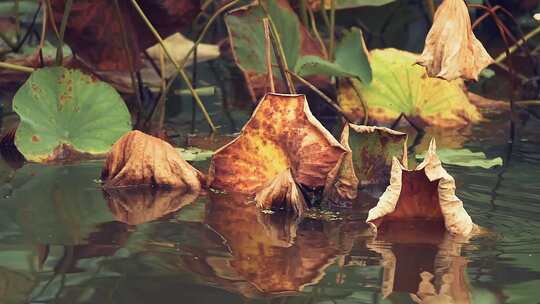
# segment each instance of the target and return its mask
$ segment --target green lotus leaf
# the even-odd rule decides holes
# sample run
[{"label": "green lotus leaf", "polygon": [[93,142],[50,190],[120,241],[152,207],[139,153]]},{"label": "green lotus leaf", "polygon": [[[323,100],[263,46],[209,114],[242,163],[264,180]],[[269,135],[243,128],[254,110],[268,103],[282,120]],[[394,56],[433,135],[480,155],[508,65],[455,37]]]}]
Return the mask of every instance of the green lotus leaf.
[{"label": "green lotus leaf", "polygon": [[362,34],[361,30],[357,28],[353,28],[352,30],[347,32],[337,46],[336,49],[334,62],[330,62],[320,57],[311,55],[301,57],[297,62],[295,68],[295,72],[301,76],[322,75],[340,77],[356,77],[366,84],[371,82],[372,78],[372,73],[368,58],[368,52]]},{"label": "green lotus leaf", "polygon": [[[481,115],[475,106],[471,104],[461,87],[461,81],[447,81],[443,79],[428,77],[425,68],[415,64],[418,55],[395,49],[379,49],[371,51],[370,60],[373,76],[372,82],[368,84],[353,79],[354,84],[362,99],[367,105],[369,118],[381,122],[394,122],[402,113],[418,127],[433,126],[450,128],[463,126],[473,122],[477,122],[481,119]],[[339,102],[345,112],[353,116],[363,112],[361,100],[348,100],[344,98],[338,98]],[[343,96],[347,95],[353,98],[357,94],[339,94]]]},{"label": "green lotus leaf", "polygon": [[[361,7],[368,6],[382,6],[396,1],[394,0],[335,0],[335,5],[336,9],[345,9]],[[325,9],[330,9],[331,7],[331,0],[323,0]]]},{"label": "green lotus leaf", "polygon": [[74,157],[97,155],[108,152],[113,143],[125,133],[131,130],[131,120],[129,111],[120,96],[113,87],[84,74],[77,70],[66,69],[61,67],[54,67],[41,69],[34,72],[16,94],[13,101],[13,108],[20,118],[20,124],[15,135],[15,144],[28,161],[47,162],[58,160],[64,160]]},{"label": "green lotus leaf", "polygon": [[[452,165],[466,167],[480,167],[486,169],[490,169],[490,168],[503,165],[503,161],[501,157],[497,157],[493,159],[488,159],[483,152],[474,152],[468,149],[442,149],[437,151],[437,154],[442,163]],[[421,160],[425,157],[425,153],[416,155],[416,160]]]}]

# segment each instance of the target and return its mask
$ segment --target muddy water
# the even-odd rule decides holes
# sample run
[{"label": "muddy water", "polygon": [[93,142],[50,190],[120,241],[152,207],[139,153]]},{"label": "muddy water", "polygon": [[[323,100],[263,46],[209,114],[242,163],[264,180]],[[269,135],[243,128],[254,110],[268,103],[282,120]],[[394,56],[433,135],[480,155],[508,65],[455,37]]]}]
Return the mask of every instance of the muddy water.
[{"label": "muddy water", "polygon": [[[421,226],[393,228],[374,239],[364,222],[367,205],[375,203],[379,190],[362,193],[361,205],[353,208],[336,208],[300,221],[278,215],[262,214],[246,203],[245,198],[212,193],[198,198],[182,193],[142,192],[120,195],[102,193],[95,180],[99,175],[101,163],[92,162],[74,166],[52,167],[28,165],[16,170],[7,161],[1,162],[0,239],[0,303],[331,303],[520,303],[540,303],[540,123],[533,119],[519,125],[519,138],[511,147],[506,144],[506,124],[503,120],[484,124],[453,134],[435,134],[441,147],[454,148],[464,147],[505,159],[504,166],[488,169],[453,166],[445,166],[456,179],[458,195],[475,221],[492,232],[488,237],[473,239],[456,239],[426,224]],[[419,152],[426,148],[428,136],[414,149]]]}]

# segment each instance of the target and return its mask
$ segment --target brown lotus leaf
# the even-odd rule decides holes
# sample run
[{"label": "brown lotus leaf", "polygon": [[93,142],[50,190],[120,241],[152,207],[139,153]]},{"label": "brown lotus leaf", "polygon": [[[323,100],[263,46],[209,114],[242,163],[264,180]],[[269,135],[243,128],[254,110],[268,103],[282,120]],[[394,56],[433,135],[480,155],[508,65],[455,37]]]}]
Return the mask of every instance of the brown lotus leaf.
[{"label": "brown lotus leaf", "polygon": [[311,113],[305,95],[267,94],[260,102],[251,118],[243,128],[239,137],[215,152],[210,165],[208,183],[211,187],[232,192],[254,193],[260,190],[277,176],[290,168],[294,182],[299,183],[312,188],[324,186],[326,177],[346,150],[321,124]]},{"label": "brown lotus leaf", "polygon": [[[145,49],[158,42],[157,41],[129,1],[118,1],[121,19],[115,6],[115,2],[111,0],[89,0],[87,1],[74,1],[68,19],[65,35],[65,40],[75,54],[79,57],[93,69],[104,70],[129,71],[130,64],[140,67],[141,59],[140,53]],[[145,13],[162,36],[167,36],[180,30],[182,26],[188,25],[200,11],[200,3],[196,1],[182,0],[139,0],[138,2]],[[51,3],[57,28],[59,29],[65,7],[66,0],[52,0]],[[131,52],[132,62],[130,63],[124,43],[123,29],[127,38],[127,43]]]},{"label": "brown lotus leaf", "polygon": [[195,201],[199,195],[199,190],[193,191],[190,189],[187,191],[176,189],[169,190],[152,187],[138,187],[129,189],[114,188],[105,190],[105,195],[110,209],[117,221],[125,223],[129,225],[137,225],[157,219],[176,211]]},{"label": "brown lotus leaf", "polygon": [[298,186],[294,181],[292,175],[291,170],[288,169],[279,174],[259,191],[256,196],[255,199],[257,206],[262,209],[281,210],[291,211],[300,217],[307,208],[307,205],[301,192]]},{"label": "brown lotus leaf", "polygon": [[393,157],[397,157],[401,158],[402,163],[406,163],[407,154],[406,150],[407,134],[383,127],[365,126],[350,124],[346,124],[343,130],[340,141],[343,146],[349,150],[342,158],[340,162],[336,166],[329,174],[325,185],[324,194],[325,198],[331,201],[353,201],[357,196],[359,186],[369,184],[388,183],[389,175]]},{"label": "brown lotus leaf", "polygon": [[[434,222],[424,222],[419,225],[403,225],[396,223],[392,223],[386,226],[384,230],[379,231],[375,239],[368,241],[367,248],[381,255],[382,259],[381,264],[384,269],[381,290],[384,299],[395,293],[409,293],[412,300],[418,303],[435,303],[439,304],[450,303],[468,304],[472,302],[470,288],[467,282],[466,273],[467,260],[461,253],[463,244],[468,242],[469,237],[452,236]],[[434,282],[440,283],[434,286]]]},{"label": "brown lotus leaf", "polygon": [[479,73],[486,67],[494,61],[487,52],[480,41],[476,38],[472,30],[471,22],[467,6],[463,0],[444,0],[435,13],[433,24],[426,38],[424,51],[417,61],[420,65],[425,66],[430,77],[438,77],[450,80],[461,78],[471,80],[478,80]]},{"label": "brown lotus leaf", "polygon": [[390,184],[379,200],[376,206],[369,211],[366,222],[370,224],[374,230],[388,223],[396,222],[406,224],[411,221],[431,221],[438,222],[441,227],[445,227],[448,232],[455,235],[467,236],[471,234],[475,226],[464,208],[462,202],[455,194],[455,181],[444,169],[436,153],[436,142],[432,139],[424,160],[415,170],[407,170],[395,157],[393,160],[390,180]]},{"label": "brown lotus leaf", "polygon": [[120,138],[113,146],[109,154],[100,178],[104,181],[104,187],[107,188],[143,185],[162,186],[179,189],[190,190],[196,192],[201,189],[201,179],[203,179],[203,175],[184,160],[176,150],[168,143],[158,138],[143,133],[139,131],[130,131]]}]

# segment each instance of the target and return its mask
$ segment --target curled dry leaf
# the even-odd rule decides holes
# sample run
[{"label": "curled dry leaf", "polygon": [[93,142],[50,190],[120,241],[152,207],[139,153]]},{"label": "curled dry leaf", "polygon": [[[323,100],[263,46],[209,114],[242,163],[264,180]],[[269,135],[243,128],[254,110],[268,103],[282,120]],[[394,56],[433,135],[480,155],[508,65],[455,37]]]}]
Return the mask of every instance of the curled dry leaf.
[{"label": "curled dry leaf", "polygon": [[260,102],[249,121],[242,130],[240,136],[225,146],[216,151],[211,161],[209,176],[209,185],[214,188],[233,192],[254,193],[260,190],[268,183],[281,173],[289,169],[295,181],[308,187],[322,187],[328,174],[346,150],[321,124],[310,112],[305,95],[267,94]]},{"label": "curled dry leaf", "polygon": [[297,184],[295,183],[290,169],[288,169],[279,174],[259,191],[256,196],[255,199],[257,206],[262,209],[268,209],[277,210],[284,209],[288,211],[292,210],[294,214],[301,216],[307,207],[307,205],[301,192]]},{"label": "curled dry leaf", "polygon": [[164,186],[172,188],[183,189],[194,191],[199,191],[201,187],[202,174],[183,159],[177,151],[168,143],[158,138],[143,133],[139,131],[130,131],[120,138],[113,146],[111,151],[108,156],[101,178],[105,184],[105,188],[123,187],[127,186],[144,185]]},{"label": "curled dry leaf", "polygon": [[462,202],[455,194],[455,180],[444,170],[436,153],[435,141],[432,140],[424,161],[414,170],[407,170],[395,157],[393,160],[390,183],[386,190],[380,198],[376,206],[370,210],[366,222],[370,224],[375,231],[386,222],[390,223],[394,222],[423,221],[434,221],[438,223],[453,235],[469,236],[475,226],[464,208]]},{"label": "curled dry leaf", "polygon": [[105,194],[109,207],[116,220],[131,225],[137,225],[157,219],[176,211],[193,202],[199,196],[200,190],[191,190],[185,191],[177,189],[168,190],[151,187],[139,187],[134,189],[106,189]]},{"label": "curled dry leaf", "polygon": [[478,80],[479,73],[486,67],[494,61],[487,52],[480,41],[476,38],[472,30],[469,13],[466,5],[463,0],[444,0],[435,13],[433,25],[427,36],[424,50],[417,63],[427,68],[429,76],[443,78],[449,80],[460,78],[471,80]]},{"label": "curled dry leaf", "polygon": [[341,158],[340,162],[329,174],[325,185],[324,196],[331,201],[336,201],[343,200],[350,201],[356,198],[359,185],[382,183],[386,183],[388,180],[393,157],[400,158],[405,164],[407,155],[406,150],[407,134],[382,127],[364,126],[352,124],[347,124],[342,133],[340,142],[346,148],[350,150]]}]

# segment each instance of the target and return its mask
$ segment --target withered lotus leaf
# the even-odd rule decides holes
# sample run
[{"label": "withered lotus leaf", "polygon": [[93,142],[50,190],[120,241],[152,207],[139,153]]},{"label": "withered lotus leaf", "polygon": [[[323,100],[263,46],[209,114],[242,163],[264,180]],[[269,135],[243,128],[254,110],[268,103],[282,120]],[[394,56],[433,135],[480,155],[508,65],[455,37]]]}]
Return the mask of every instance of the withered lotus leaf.
[{"label": "withered lotus leaf", "polygon": [[432,140],[424,160],[415,170],[408,170],[394,157],[392,166],[390,184],[379,200],[376,206],[369,211],[367,221],[375,230],[386,223],[414,221],[434,221],[445,227],[447,231],[454,235],[469,236],[475,226],[464,208],[462,202],[455,194],[455,181],[442,166],[436,152],[435,140]]},{"label": "withered lotus leaf", "polygon": [[393,157],[399,157],[405,164],[407,155],[406,148],[407,134],[382,127],[367,126],[351,124],[346,124],[342,133],[340,143],[350,151],[343,156],[341,162],[329,173],[324,192],[325,197],[331,201],[336,201],[340,200],[351,201],[357,197],[358,186],[367,184],[386,183],[388,182]]},{"label": "withered lotus leaf", "polygon": [[272,180],[261,190],[257,194],[255,198],[256,203],[259,208],[264,209],[278,210],[283,209],[287,211],[293,211],[293,213],[301,216],[305,209],[307,209],[307,205],[301,192],[298,186],[294,181],[292,175],[291,170],[288,169],[278,175]]},{"label": "withered lotus leaf", "polygon": [[430,77],[438,77],[450,80],[458,78],[473,80],[478,80],[479,73],[487,66],[494,61],[487,52],[480,41],[476,38],[472,30],[470,16],[466,5],[463,0],[444,0],[435,13],[433,24],[426,38],[424,51],[417,61],[420,65],[425,66]]},{"label": "withered lotus leaf", "polygon": [[308,187],[322,187],[328,174],[346,150],[321,124],[310,112],[307,101],[304,95],[297,95],[275,94],[271,93],[263,97],[250,119],[242,130],[240,136],[225,146],[216,151],[211,161],[208,182],[211,187],[232,192],[255,193],[281,173],[290,168],[295,181]]},{"label": "withered lotus leaf", "polygon": [[168,143],[158,138],[143,133],[139,131],[130,131],[123,136],[115,143],[110,151],[103,170],[101,178],[104,182],[104,187],[109,188],[142,185],[163,186],[180,189],[189,189],[193,191],[199,191],[201,187],[202,174],[183,159],[177,151]]}]

